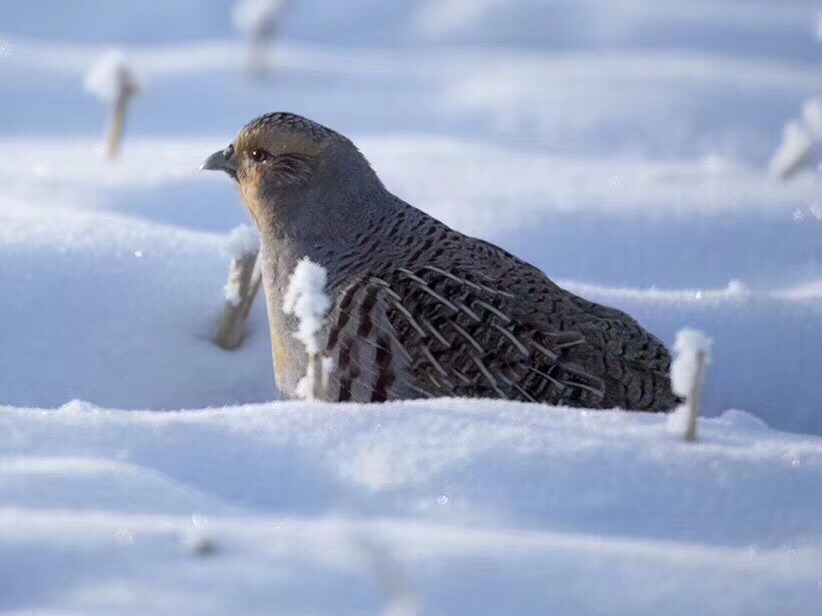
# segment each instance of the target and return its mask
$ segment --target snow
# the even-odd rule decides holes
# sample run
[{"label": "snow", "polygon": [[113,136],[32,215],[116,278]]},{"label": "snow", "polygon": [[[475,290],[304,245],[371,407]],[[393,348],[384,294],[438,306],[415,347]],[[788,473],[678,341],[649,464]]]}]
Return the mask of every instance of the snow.
[{"label": "snow", "polygon": [[701,331],[690,328],[684,328],[677,333],[673,347],[674,355],[670,370],[671,385],[674,392],[686,401],[679,405],[667,418],[666,426],[669,432],[685,436],[687,440],[694,440],[696,435],[696,425],[701,408],[701,400],[705,376],[709,365],[712,340]]},{"label": "snow", "polygon": [[264,30],[270,27],[277,19],[285,4],[285,0],[239,0],[236,4],[233,14],[234,25],[242,32],[246,34],[250,34]]},{"label": "snow", "polygon": [[[307,0],[293,3],[277,46],[277,68],[269,78],[247,79],[247,46],[233,33],[232,3],[183,0],[131,3],[34,1],[6,7],[0,46],[0,331],[0,611],[19,614],[270,613],[573,614],[820,613],[822,557],[822,379],[821,176],[813,168],[782,183],[767,168],[786,118],[801,116],[810,139],[819,91],[820,47],[809,28],[815,13],[805,0],[685,3],[521,0],[476,2]],[[351,136],[392,191],[461,230],[495,242],[542,269],[568,290],[626,311],[672,347],[683,326],[701,330],[714,340],[698,441],[686,444],[662,416],[484,401],[439,400],[370,406],[277,401],[264,303],[257,297],[242,348],[228,353],[214,345],[230,258],[252,247],[251,233],[230,231],[250,221],[228,179],[198,172],[199,163],[259,113],[279,109],[301,112]],[[83,93],[82,77],[113,45],[122,49],[135,73],[153,85],[132,107],[122,158],[104,162],[97,157],[99,105]]]},{"label": "snow", "polygon": [[[376,406],[282,403],[171,413],[112,411],[76,402],[52,411],[0,408],[3,456],[18,458],[11,491],[4,489],[0,525],[3,564],[28,575],[0,577],[0,594],[7,607],[87,613],[174,613],[182,601],[199,614],[251,613],[275,602],[279,608],[326,613],[377,612],[385,606],[379,564],[362,550],[363,536],[399,571],[425,613],[543,613],[547,604],[558,613],[657,613],[662,604],[673,614],[705,611],[814,614],[822,552],[818,523],[822,462],[821,439],[775,432],[744,413],[732,412],[703,422],[701,442],[687,445],[666,434],[664,417],[542,408],[523,404],[450,400]],[[61,462],[76,456],[112,457],[117,451],[123,462],[90,478],[87,469]],[[206,559],[192,553],[191,540],[201,531],[215,547]],[[41,484],[44,457],[54,460],[52,483]],[[60,554],[72,553],[72,569],[65,569]]]},{"label": "snow", "polygon": [[331,302],[325,291],[327,272],[324,267],[311,261],[307,256],[299,261],[290,275],[283,302],[284,314],[296,316],[298,324],[294,337],[302,343],[308,355],[307,371],[297,384],[295,391],[297,397],[305,399],[320,397],[320,392],[328,387],[328,377],[333,367],[332,359],[318,356],[320,352],[320,342],[318,335],[324,325],[326,314],[331,306]]},{"label": "snow", "polygon": [[105,102],[112,103],[120,96],[124,89],[136,87],[136,80],[122,52],[118,50],[110,50],[100,56],[90,68],[84,79],[84,87],[89,92]]},{"label": "snow", "polygon": [[256,254],[259,250],[259,235],[255,228],[249,224],[243,224],[232,229],[227,238],[226,247],[228,253],[231,258],[235,260],[240,260],[246,257]]},{"label": "snow", "polygon": [[307,353],[314,355],[320,351],[317,335],[323,327],[325,316],[331,304],[325,290],[327,275],[325,268],[306,257],[298,262],[289,278],[288,284],[283,302],[284,313],[293,315],[300,321],[295,337],[305,346]]},{"label": "snow", "polygon": [[[226,251],[234,263],[257,255],[259,248],[259,237],[257,232],[251,225],[245,224],[238,226],[231,230],[226,241]],[[241,275],[234,275],[233,269],[224,288],[226,301],[236,308],[242,302],[241,291]]]},{"label": "snow", "polygon": [[[5,332],[0,355],[0,388],[5,404],[55,406],[77,397],[113,407],[171,409],[270,400],[273,386],[269,345],[263,305],[256,305],[249,320],[248,361],[242,361],[212,344],[223,309],[223,287],[229,264],[223,250],[226,236],[153,224],[128,215],[76,209],[54,203],[39,208],[30,201],[4,201],[0,213],[0,288],[15,301],[4,304],[3,320],[15,326]],[[95,155],[90,149],[87,160],[91,163]]]},{"label": "snow", "polygon": [[427,4],[423,4],[417,18],[417,25],[423,33],[431,37],[440,36],[458,31],[467,29],[488,18],[491,13],[505,7],[506,2],[502,0],[476,0],[472,2],[464,2],[460,0],[429,0]]},{"label": "snow", "polygon": [[697,376],[697,358],[700,353],[704,356],[706,366],[710,364],[710,352],[712,340],[701,331],[689,328],[685,328],[677,333],[673,348],[675,355],[671,365],[671,378],[672,388],[675,393],[682,397],[688,396],[694,380]]}]

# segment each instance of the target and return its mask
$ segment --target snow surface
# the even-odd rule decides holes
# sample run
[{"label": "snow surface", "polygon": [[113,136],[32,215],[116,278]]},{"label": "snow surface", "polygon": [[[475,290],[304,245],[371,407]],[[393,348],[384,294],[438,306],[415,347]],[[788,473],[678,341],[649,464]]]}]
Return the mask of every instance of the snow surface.
[{"label": "snow surface", "polygon": [[[818,518],[822,476],[822,440],[774,432],[752,416],[735,410],[702,422],[700,443],[689,445],[666,433],[664,417],[591,412],[489,402],[437,401],[374,406],[286,403],[171,413],[106,410],[76,401],[52,411],[20,408],[0,408],[0,430],[11,437],[2,442],[0,533],[1,554],[0,600],[6,609],[56,613],[267,613],[272,606],[285,613],[379,613],[384,604],[381,559],[400,571],[425,614],[544,614],[611,613],[768,613],[815,614],[819,605],[819,579],[822,556]],[[191,547],[193,533],[206,533],[212,552],[202,557]]]},{"label": "snow surface", "polygon": [[[232,39],[231,0],[127,3],[39,0],[5,6],[0,58],[0,329],[0,522],[0,611],[19,614],[272,613],[568,614],[819,613],[822,609],[822,439],[822,277],[822,179],[811,167],[784,183],[766,173],[784,124],[820,93],[820,47],[813,35],[815,8],[804,0],[676,3],[587,0],[432,1],[308,0],[293,2],[271,79],[248,79],[245,43]],[[697,328],[715,340],[697,444],[668,433],[665,417],[490,402],[447,400],[371,406],[277,402],[264,305],[255,304],[242,349],[225,353],[212,342],[223,308],[229,231],[248,220],[228,179],[196,171],[205,155],[224,147],[249,118],[274,109],[296,110],[352,136],[392,191],[462,230],[495,242],[538,266],[572,292],[626,310],[669,345],[682,327]],[[123,48],[134,71],[152,85],[133,105],[121,159],[114,163],[97,157],[100,107],[82,91],[87,69],[113,44]]]}]

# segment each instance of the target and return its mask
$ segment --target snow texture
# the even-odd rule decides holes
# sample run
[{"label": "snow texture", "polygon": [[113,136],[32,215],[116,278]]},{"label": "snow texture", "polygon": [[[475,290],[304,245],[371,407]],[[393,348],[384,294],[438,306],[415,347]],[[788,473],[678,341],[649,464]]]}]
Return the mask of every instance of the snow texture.
[{"label": "snow texture", "polygon": [[248,224],[242,224],[232,229],[228,235],[226,246],[227,251],[230,257],[234,260],[240,260],[246,257],[256,254],[259,250],[260,243],[259,238],[259,234],[253,226]]},{"label": "snow texture", "polygon": [[286,612],[328,614],[378,613],[386,607],[386,586],[396,584],[427,614],[552,614],[607,613],[614,614],[783,613],[811,616],[817,612],[822,543],[818,520],[822,474],[822,440],[773,431],[746,412],[732,411],[702,422],[700,443],[687,445],[665,432],[665,417],[484,401],[442,400],[384,405],[322,405],[293,402],[171,413],[108,410],[75,401],[53,410],[0,407],[0,454],[6,462],[0,466],[0,564],[9,575],[0,576],[0,606],[41,613],[197,614],[266,613],[271,604]]},{"label": "snow texture", "polygon": [[137,84],[135,77],[122,52],[118,50],[109,50],[97,59],[86,74],[84,81],[84,86],[87,91],[107,103],[114,103],[126,88],[135,88]]},{"label": "snow texture", "polygon": [[318,335],[323,328],[325,316],[330,306],[330,301],[325,292],[327,273],[324,267],[313,262],[306,256],[298,262],[290,277],[283,302],[283,308],[286,314],[291,314],[298,318],[299,324],[295,336],[305,347],[308,354],[315,355],[321,350]]}]

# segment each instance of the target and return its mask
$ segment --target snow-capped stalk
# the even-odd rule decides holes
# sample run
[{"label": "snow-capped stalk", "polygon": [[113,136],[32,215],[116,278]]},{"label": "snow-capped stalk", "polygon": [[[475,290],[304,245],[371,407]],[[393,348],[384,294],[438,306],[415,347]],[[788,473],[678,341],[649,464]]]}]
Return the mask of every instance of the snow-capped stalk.
[{"label": "snow-capped stalk", "polygon": [[701,349],[696,352],[695,367],[696,367],[690,389],[686,397],[687,419],[685,434],[684,436],[686,441],[695,441],[697,437],[697,432],[698,418],[701,411],[702,397],[704,382],[706,354],[705,350]]},{"label": "snow-capped stalk", "polygon": [[111,160],[117,157],[119,153],[124,131],[125,123],[129,102],[136,91],[133,87],[126,85],[120,91],[111,110],[108,124],[105,155],[107,159]]},{"label": "snow-capped stalk", "polygon": [[310,399],[323,399],[328,386],[330,366],[321,353],[319,335],[323,327],[326,314],[330,306],[330,301],[325,292],[327,277],[326,269],[306,258],[299,261],[290,277],[283,304],[284,313],[296,316],[299,322],[298,329],[294,335],[306,348],[308,356],[307,371],[297,388],[298,395]]},{"label": "snow-capped stalk", "polygon": [[706,370],[710,360],[711,339],[701,332],[693,329],[684,329],[678,332],[674,347],[676,356],[671,366],[671,381],[673,390],[676,394],[685,398],[685,403],[676,409],[669,421],[669,425],[675,432],[684,432],[685,441],[693,441],[697,439],[698,418],[700,414]]},{"label": "snow-capped stalk", "polygon": [[317,353],[309,353],[309,363],[306,375],[308,382],[308,399],[316,400],[323,398],[323,385],[327,380],[323,373],[323,369],[320,355]]},{"label": "snow-capped stalk", "polygon": [[796,122],[789,122],[784,129],[782,141],[772,157],[769,167],[772,174],[784,181],[789,179],[811,161],[812,145],[811,139],[803,128]]},{"label": "snow-capped stalk", "polygon": [[259,261],[259,241],[256,233],[250,226],[244,225],[234,229],[229,235],[228,250],[231,255],[231,262],[228,279],[225,289],[225,303],[223,315],[216,342],[222,349],[233,350],[240,346],[244,337],[246,320],[261,283],[261,265]]},{"label": "snow-capped stalk", "polygon": [[384,597],[384,605],[379,616],[416,616],[419,612],[419,601],[410,581],[407,573],[401,563],[396,559],[387,546],[379,542],[372,536],[363,534],[353,536],[352,541],[363,553],[383,591]]},{"label": "snow-capped stalk", "polygon": [[85,86],[87,90],[109,105],[110,109],[106,132],[104,156],[111,161],[118,156],[123,136],[129,103],[138,90],[137,81],[132,70],[127,64],[122,54],[117,51],[110,51],[100,57],[87,74],[85,80]]},{"label": "snow-capped stalk", "polygon": [[282,21],[286,0],[239,0],[233,15],[235,25],[249,40],[249,69],[254,74],[261,75],[269,71],[269,62],[268,53],[270,44],[274,39]]}]

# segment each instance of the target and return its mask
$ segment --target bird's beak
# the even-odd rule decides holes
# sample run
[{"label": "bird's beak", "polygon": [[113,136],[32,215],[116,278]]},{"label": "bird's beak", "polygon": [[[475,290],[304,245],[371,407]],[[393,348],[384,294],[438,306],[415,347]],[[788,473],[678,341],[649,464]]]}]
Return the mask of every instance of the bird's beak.
[{"label": "bird's beak", "polygon": [[209,156],[201,165],[201,170],[215,170],[224,171],[232,177],[236,179],[236,168],[233,161],[234,149],[233,145],[229,145],[228,147]]}]

